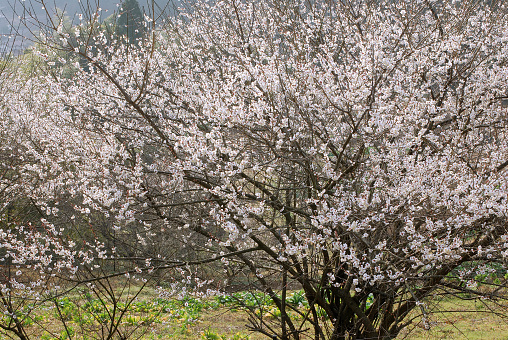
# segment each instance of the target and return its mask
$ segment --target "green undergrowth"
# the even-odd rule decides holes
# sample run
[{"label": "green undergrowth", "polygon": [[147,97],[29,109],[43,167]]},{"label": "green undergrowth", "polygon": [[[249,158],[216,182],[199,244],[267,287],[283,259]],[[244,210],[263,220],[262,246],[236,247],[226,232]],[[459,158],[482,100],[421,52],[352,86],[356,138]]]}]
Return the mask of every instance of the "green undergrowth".
[{"label": "green undergrowth", "polygon": [[[77,294],[58,298],[38,306],[27,304],[11,316],[3,315],[1,321],[5,326],[16,319],[22,322],[30,339],[57,340],[73,339],[80,340],[103,339],[104,325],[109,325],[114,318],[121,333],[133,339],[149,340],[153,339],[250,340],[267,339],[263,335],[249,332],[247,312],[276,322],[281,315],[271,297],[259,292],[241,292],[202,299],[191,296],[180,298],[160,298],[154,290],[147,289],[130,302],[117,301],[117,308],[89,295]],[[411,325],[399,335],[398,339],[508,339],[508,324],[503,316],[508,314],[498,306],[497,315],[492,311],[492,305],[483,300],[435,297],[428,304],[428,308],[433,311],[428,316],[429,324],[424,325],[417,316]],[[289,312],[289,317],[296,321],[302,321],[308,310],[309,305],[302,291],[294,291],[287,294],[286,305],[293,307]],[[0,331],[0,339],[16,338],[7,336],[6,331]],[[124,315],[117,311],[125,311]]]},{"label": "green undergrowth", "polygon": [[[147,288],[135,300],[126,302],[118,301],[115,306],[104,299],[94,298],[89,294],[76,293],[49,301],[45,304],[36,306],[28,304],[16,312],[15,316],[3,316],[2,324],[9,324],[15,319],[20,320],[29,335],[35,339],[52,340],[79,339],[100,339],[108,325],[117,324],[122,334],[130,335],[134,338],[147,339],[188,339],[255,340],[256,336],[250,335],[246,328],[247,320],[242,318],[249,311],[263,317],[276,319],[280,314],[272,299],[263,293],[242,292],[203,299],[190,296],[182,298],[159,298],[156,292]],[[298,291],[288,295],[287,304],[299,309],[309,307],[302,292]],[[290,313],[291,318],[304,318],[296,313]],[[4,331],[0,331],[0,335],[4,333],[4,338],[8,338]]]}]

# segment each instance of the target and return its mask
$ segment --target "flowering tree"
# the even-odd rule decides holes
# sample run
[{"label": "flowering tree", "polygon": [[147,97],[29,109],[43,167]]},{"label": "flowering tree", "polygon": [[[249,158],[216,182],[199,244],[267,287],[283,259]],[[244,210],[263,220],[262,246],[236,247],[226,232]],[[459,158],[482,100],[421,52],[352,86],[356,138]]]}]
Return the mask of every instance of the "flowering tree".
[{"label": "flowering tree", "polygon": [[[256,288],[268,293],[282,313],[275,326],[261,316],[252,318],[252,329],[282,339],[341,339],[394,338],[408,323],[408,313],[418,310],[427,326],[425,299],[439,289],[447,293],[464,292],[495,300],[504,298],[505,279],[488,291],[476,289],[478,275],[497,269],[505,271],[508,252],[506,167],[508,162],[506,91],[508,78],[508,22],[505,2],[370,1],[194,1],[175,18],[168,18],[163,27],[155,25],[154,15],[144,19],[151,32],[133,48],[114,43],[115,35],[88,33],[89,39],[73,39],[95,28],[98,14],[74,28],[71,34],[63,32],[58,21],[50,23],[51,35],[40,36],[49,51],[38,56],[51,61],[51,51],[66,51],[88,62],[86,69],[71,60],[76,75],[64,79],[57,69],[33,78],[19,87],[32,95],[6,98],[6,105],[31,133],[23,142],[26,154],[37,160],[24,169],[39,182],[37,187],[27,186],[27,195],[66,229],[59,205],[65,197],[80,197],[71,207],[80,218],[105,217],[103,236],[90,236],[81,252],[72,255],[74,274],[98,260],[114,260],[123,266],[100,271],[100,276],[137,275],[166,271],[179,284],[209,287],[220,283],[211,283],[205,267],[214,262],[245,275]],[[311,309],[306,313],[286,301],[287,287],[302,286]],[[307,322],[297,323],[287,315],[291,309],[302,313]],[[105,246],[108,234],[116,243],[110,248]]]}]

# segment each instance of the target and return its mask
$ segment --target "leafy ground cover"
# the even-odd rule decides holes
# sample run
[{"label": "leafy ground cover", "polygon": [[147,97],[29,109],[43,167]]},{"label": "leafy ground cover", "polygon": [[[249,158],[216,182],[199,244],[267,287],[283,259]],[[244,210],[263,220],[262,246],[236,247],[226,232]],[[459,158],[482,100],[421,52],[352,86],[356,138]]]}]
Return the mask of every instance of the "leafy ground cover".
[{"label": "leafy ground cover", "polygon": [[[147,290],[127,307],[127,313],[122,316],[120,327],[132,329],[132,338],[147,340],[157,339],[246,340],[256,340],[267,339],[265,335],[249,332],[247,325],[249,321],[245,310],[249,310],[258,316],[275,320],[280,316],[271,299],[262,293],[241,292],[230,295],[204,299],[189,297],[181,299],[162,299],[152,290]],[[491,301],[460,297],[446,299],[435,296],[426,306],[434,312],[427,314],[429,328],[421,320],[421,316],[415,315],[414,322],[396,338],[420,340],[427,339],[508,339],[508,323],[506,319],[507,311],[499,305],[497,310],[493,310]],[[98,338],[93,335],[84,335],[87,328],[96,330],[99,325],[112,316],[100,300],[90,298],[82,303],[76,303],[72,296],[59,298],[52,304],[36,309],[29,305],[25,307],[25,314],[21,310],[17,317],[22,319],[29,333],[34,339],[53,340],[77,339],[85,340]],[[295,291],[287,296],[287,303],[296,307],[305,314],[308,304],[302,291]],[[289,316],[294,320],[303,320],[303,315],[293,312]],[[0,332],[0,339],[11,339],[6,333]],[[3,322],[7,321],[8,316],[3,316]],[[126,307],[120,304],[119,308]]]}]

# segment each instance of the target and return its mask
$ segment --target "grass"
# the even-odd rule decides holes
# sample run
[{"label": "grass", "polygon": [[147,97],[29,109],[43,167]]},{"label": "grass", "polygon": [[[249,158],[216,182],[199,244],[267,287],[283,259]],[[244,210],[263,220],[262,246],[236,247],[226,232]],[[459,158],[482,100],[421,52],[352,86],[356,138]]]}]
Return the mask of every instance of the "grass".
[{"label": "grass", "polygon": [[[248,305],[254,304],[254,295],[247,293],[239,293],[232,296],[206,299],[199,299],[192,297],[186,297],[182,299],[166,299],[160,298],[155,290],[145,289],[144,293],[127,305],[123,302],[118,302],[119,309],[126,309],[127,313],[120,319],[112,313],[113,306],[89,295],[73,294],[69,297],[63,297],[35,308],[31,305],[27,305],[16,313],[16,318],[22,322],[29,336],[34,339],[53,340],[78,339],[82,340],[101,339],[104,331],[104,325],[109,325],[112,319],[118,320],[118,327],[123,334],[132,334],[135,339],[187,339],[256,340],[262,338],[250,335],[246,328],[248,321],[245,314],[237,309],[232,309],[233,302],[237,299],[244,299]],[[12,324],[13,318],[4,314],[0,319],[2,325]],[[0,330],[0,339],[11,339],[4,331]],[[265,300],[266,305],[271,305],[271,301]],[[260,301],[258,297],[255,301]]]},{"label": "grass", "polygon": [[[123,333],[135,335],[133,338],[145,340],[159,339],[206,340],[256,340],[267,339],[263,335],[249,332],[247,314],[237,306],[239,302],[259,315],[274,319],[278,316],[272,300],[262,293],[251,294],[246,292],[206,299],[188,297],[181,299],[161,299],[154,290],[148,289],[127,306],[119,302],[119,307],[126,308],[127,312],[118,324]],[[413,323],[399,335],[398,339],[422,340],[427,339],[508,339],[508,325],[504,317],[508,313],[499,306],[493,307],[490,301],[476,299],[464,300],[457,298],[441,298],[437,295],[428,304],[429,309],[434,311],[429,317],[430,330],[425,329],[421,319],[416,316]],[[32,311],[28,317],[24,317],[23,322],[30,336],[35,339],[52,340],[64,340],[69,338],[82,340],[101,339],[101,325],[108,324],[112,317],[111,307],[90,296],[78,303],[77,296],[59,298],[55,304],[48,303]],[[287,302],[304,309],[308,306],[302,292],[296,291],[288,296]],[[302,320],[299,315],[293,313],[289,316],[295,320]],[[8,316],[3,315],[2,324],[8,323]],[[9,337],[0,331],[0,339],[8,339]],[[18,318],[23,318],[23,311],[20,311]],[[491,313],[492,308],[500,314]],[[24,310],[30,310],[31,306],[26,306]]]},{"label": "grass", "polygon": [[477,299],[445,298],[435,298],[429,302],[429,307],[434,311],[429,317],[429,321],[430,329],[426,329],[420,319],[411,325],[401,333],[397,339],[424,340],[445,339],[456,340],[454,339],[487,340],[508,340],[508,310],[504,307],[496,305],[492,301]]}]

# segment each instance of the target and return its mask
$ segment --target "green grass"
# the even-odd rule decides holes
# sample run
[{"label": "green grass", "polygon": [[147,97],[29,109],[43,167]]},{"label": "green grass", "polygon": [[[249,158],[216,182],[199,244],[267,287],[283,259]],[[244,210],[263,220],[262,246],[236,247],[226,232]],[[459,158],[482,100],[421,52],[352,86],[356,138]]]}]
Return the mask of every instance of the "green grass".
[{"label": "green grass", "polygon": [[508,340],[508,311],[506,307],[496,305],[494,301],[475,299],[464,300],[457,298],[434,298],[428,304],[433,313],[429,315],[429,319],[430,329],[425,329],[425,325],[421,322],[421,318],[415,320],[415,322],[402,332],[397,339],[426,340],[445,339],[495,340]]},{"label": "green grass", "polygon": [[[268,319],[275,321],[279,314],[272,301],[267,295],[260,293],[243,292],[206,299],[187,297],[183,299],[162,299],[152,289],[147,289],[127,306],[124,301],[117,304],[121,309],[126,308],[127,312],[120,320],[119,327],[124,334],[134,334],[133,338],[145,340],[157,339],[246,340],[256,340],[267,339],[263,335],[249,332],[247,315],[243,309],[248,309]],[[508,324],[504,317],[508,312],[486,300],[464,300],[457,298],[446,298],[434,297],[428,304],[428,309],[434,312],[428,315],[431,328],[427,331],[415,311],[414,322],[396,338],[420,340],[427,339],[508,339]],[[31,338],[47,340],[63,340],[69,338],[83,340],[100,339],[101,325],[106,325],[114,318],[119,318],[111,314],[112,306],[89,295],[78,294],[60,298],[33,310],[33,306],[28,305],[16,315],[22,320]],[[287,303],[304,310],[309,307],[301,290],[288,294]],[[291,311],[290,318],[301,321],[303,317]],[[0,339],[8,339],[4,331],[0,331]],[[6,315],[2,320],[4,324],[9,321]],[[28,317],[22,314],[30,310]],[[497,317],[492,311],[499,313]]]}]

